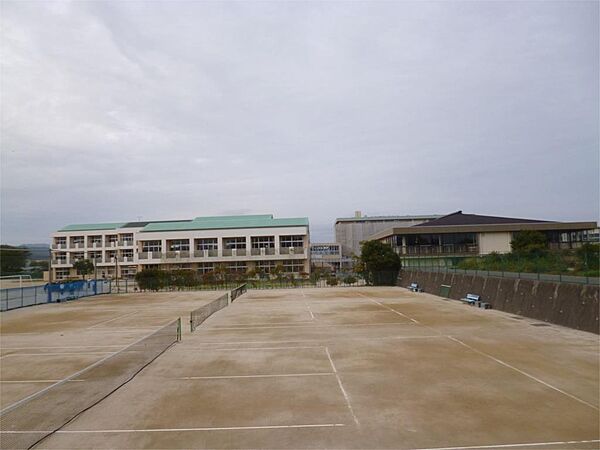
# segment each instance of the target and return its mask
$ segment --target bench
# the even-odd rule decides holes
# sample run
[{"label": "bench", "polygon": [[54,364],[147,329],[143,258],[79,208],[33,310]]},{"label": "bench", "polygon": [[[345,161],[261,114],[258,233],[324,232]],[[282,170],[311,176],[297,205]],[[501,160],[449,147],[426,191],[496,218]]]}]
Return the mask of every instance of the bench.
[{"label": "bench", "polygon": [[465,298],[461,298],[460,301],[467,304],[472,305],[477,305],[478,307],[480,300],[480,295],[474,294],[470,294],[469,292]]},{"label": "bench", "polygon": [[466,294],[468,295],[464,298],[460,299],[463,303],[466,303],[470,305],[485,309],[490,309],[493,307],[490,303],[482,301],[480,295],[474,294]]},{"label": "bench", "polygon": [[423,292],[423,290],[419,287],[418,283],[412,282],[408,288],[410,290],[413,292]]}]

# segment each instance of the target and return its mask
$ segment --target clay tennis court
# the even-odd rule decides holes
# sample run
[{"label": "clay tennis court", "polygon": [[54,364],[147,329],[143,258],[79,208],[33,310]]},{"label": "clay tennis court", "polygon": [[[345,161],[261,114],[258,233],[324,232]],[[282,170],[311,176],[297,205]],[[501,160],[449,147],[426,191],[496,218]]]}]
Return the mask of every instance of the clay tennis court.
[{"label": "clay tennis court", "polygon": [[[2,408],[124,347],[181,315],[185,322],[183,340],[169,348],[129,382],[40,443],[35,448],[323,448],[466,449],[470,448],[553,449],[594,449],[599,447],[599,374],[598,336],[491,310],[483,310],[400,288],[360,288],[250,291],[208,319],[192,334],[185,323],[189,311],[219,296],[217,292],[130,294],[15,310],[2,314]],[[76,381],[84,387],[86,379]]]}]

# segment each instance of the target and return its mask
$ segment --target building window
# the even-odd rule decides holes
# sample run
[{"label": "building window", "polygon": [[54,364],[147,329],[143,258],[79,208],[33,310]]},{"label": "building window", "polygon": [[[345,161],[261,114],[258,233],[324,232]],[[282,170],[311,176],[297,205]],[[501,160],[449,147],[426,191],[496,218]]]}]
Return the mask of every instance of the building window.
[{"label": "building window", "polygon": [[271,273],[272,270],[276,267],[277,263],[277,261],[258,261],[256,265],[257,272],[258,271],[260,271],[266,273]]},{"label": "building window", "polygon": [[285,272],[288,273],[299,273],[304,271],[304,264],[303,260],[289,260],[283,262],[283,267]]},{"label": "building window", "polygon": [[97,251],[93,252],[88,252],[88,259],[92,261],[101,261],[102,257],[102,252],[100,251]]},{"label": "building window", "polygon": [[169,241],[169,251],[189,251],[189,240],[185,239],[183,240],[173,240]]},{"label": "building window", "polygon": [[76,236],[72,238],[73,245],[74,244],[84,244],[84,240],[85,240],[84,236]]},{"label": "building window", "polygon": [[202,274],[212,272],[214,271],[214,264],[212,263],[202,263],[198,264],[198,272]]},{"label": "building window", "polygon": [[60,279],[68,278],[70,275],[70,270],[68,269],[57,269],[56,272],[56,276],[57,280],[62,280]]},{"label": "building window", "polygon": [[96,236],[90,236],[88,239],[89,244],[91,245],[98,244],[96,245],[101,245],[102,243],[102,236],[98,235],[94,235]]},{"label": "building window", "polygon": [[216,238],[203,238],[201,239],[197,239],[195,240],[196,244],[196,250],[217,250],[218,248],[218,239]]},{"label": "building window", "polygon": [[246,238],[244,237],[236,237],[232,238],[223,238],[224,248],[227,249],[245,249],[246,247]]},{"label": "building window", "polygon": [[247,269],[247,264],[244,262],[232,262],[234,263],[229,263],[227,267],[229,272],[234,273],[246,273]]},{"label": "building window", "polygon": [[297,247],[303,247],[304,245],[304,236],[300,235],[290,235],[286,236],[281,236],[280,239],[280,245],[282,248]]},{"label": "building window", "polygon": [[142,251],[145,252],[161,252],[162,250],[162,245],[160,240],[157,240],[153,241],[142,241]]},{"label": "building window", "polygon": [[273,236],[263,236],[259,237],[251,237],[251,242],[252,248],[256,249],[265,248],[274,248],[275,246],[275,237]]}]

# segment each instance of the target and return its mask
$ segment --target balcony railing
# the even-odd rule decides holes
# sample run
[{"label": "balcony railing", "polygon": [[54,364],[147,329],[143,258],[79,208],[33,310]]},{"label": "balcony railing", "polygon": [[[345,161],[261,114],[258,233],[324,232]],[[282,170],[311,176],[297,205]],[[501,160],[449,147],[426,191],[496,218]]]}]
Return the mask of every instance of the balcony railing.
[{"label": "balcony railing", "polygon": [[281,248],[280,249],[280,254],[283,255],[291,254],[292,255],[303,255],[306,248],[302,247],[283,247]]},{"label": "balcony railing", "polygon": [[85,243],[83,242],[73,242],[71,246],[71,248],[81,248],[81,249],[85,248]]},{"label": "balcony railing", "polygon": [[91,242],[88,244],[88,248],[101,248],[102,246],[102,241],[93,241],[95,242]]},{"label": "balcony railing", "polygon": [[138,259],[142,260],[151,259],[159,259],[163,256],[161,251],[155,251],[153,252],[140,252],[138,255]]},{"label": "balcony railing", "polygon": [[166,258],[169,259],[174,259],[189,258],[190,256],[190,252],[188,251],[169,251],[167,252],[166,253]]},{"label": "balcony railing", "polygon": [[106,247],[112,248],[116,248],[118,244],[117,241],[107,241],[106,243]]},{"label": "balcony railing", "polygon": [[218,255],[218,250],[216,249],[211,249],[209,250],[195,250],[193,254],[194,257],[196,258],[217,257]]},{"label": "balcony railing", "polygon": [[128,263],[133,262],[134,257],[132,256],[134,255],[130,255],[128,256],[119,256],[118,260],[120,261],[118,262],[123,262]]},{"label": "balcony railing", "polygon": [[130,247],[134,245],[134,244],[132,240],[122,240],[118,242],[118,245],[122,247]]},{"label": "balcony railing", "polygon": [[245,256],[247,255],[247,251],[244,247],[244,249],[223,249],[223,256],[234,256],[232,257],[241,256]]},{"label": "balcony railing", "polygon": [[52,244],[52,249],[67,249],[67,244],[65,243],[54,243],[56,244]]}]

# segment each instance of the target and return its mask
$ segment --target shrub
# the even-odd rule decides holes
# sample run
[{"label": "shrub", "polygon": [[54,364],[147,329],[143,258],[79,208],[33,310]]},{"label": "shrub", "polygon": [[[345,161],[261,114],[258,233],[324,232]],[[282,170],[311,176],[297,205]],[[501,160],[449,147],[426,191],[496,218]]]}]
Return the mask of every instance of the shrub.
[{"label": "shrub", "polygon": [[344,283],[349,284],[353,284],[357,282],[357,280],[354,276],[350,275],[348,275],[343,279]]},{"label": "shrub", "polygon": [[327,285],[332,286],[337,286],[338,284],[338,279],[334,277],[331,277],[327,279]]},{"label": "shrub", "polygon": [[169,274],[163,271],[155,269],[145,269],[140,272],[136,273],[135,280],[141,290],[146,290],[157,291],[168,285],[169,279]]}]

